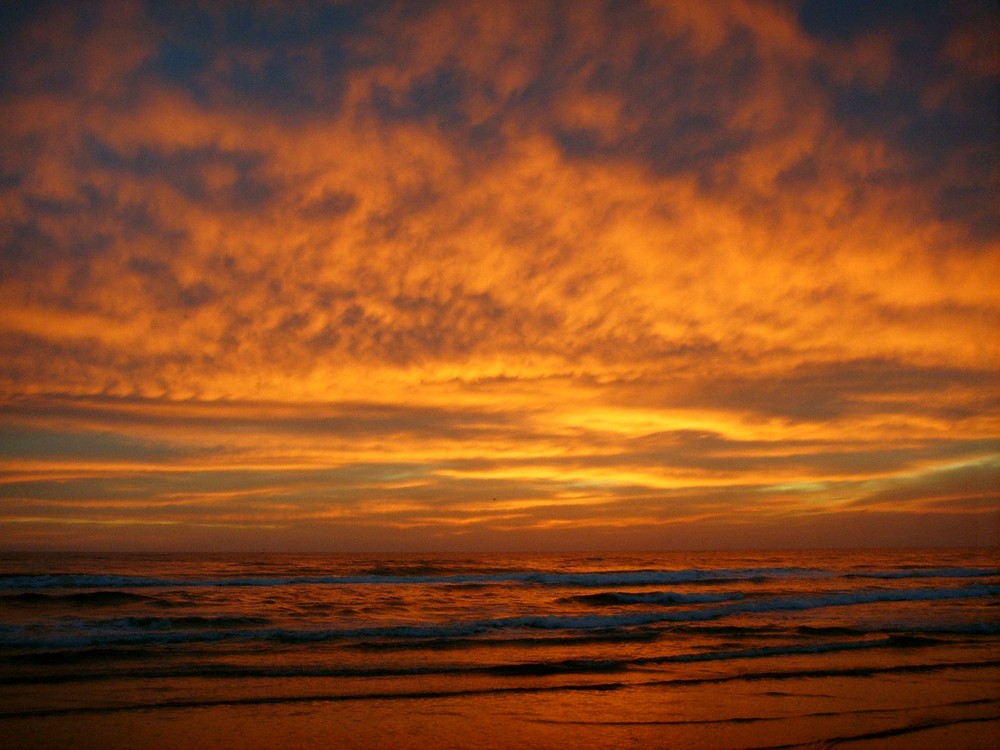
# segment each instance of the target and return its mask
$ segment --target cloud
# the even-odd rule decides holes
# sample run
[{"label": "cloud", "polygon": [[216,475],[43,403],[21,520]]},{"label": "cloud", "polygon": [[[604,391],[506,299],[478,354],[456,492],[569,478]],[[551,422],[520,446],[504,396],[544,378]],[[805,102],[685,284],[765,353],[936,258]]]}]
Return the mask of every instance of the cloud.
[{"label": "cloud", "polygon": [[1000,467],[995,457],[936,467],[930,470],[901,476],[865,497],[856,501],[853,505],[867,507],[882,507],[893,510],[915,506],[926,509],[940,508],[946,511],[963,512],[973,512],[982,508],[994,508],[998,497],[996,490]]},{"label": "cloud", "polygon": [[[492,521],[521,529],[670,523],[739,516],[737,495],[709,512],[701,506],[719,495],[782,485],[781,514],[819,502],[832,509],[863,496],[861,482],[983,458],[996,434],[1000,257],[996,232],[996,12],[989,5],[787,3],[305,3],[295,13],[267,4],[213,4],[178,13],[170,4],[44,5],[13,13],[3,40],[0,154],[0,371],[3,425],[21,451],[4,456],[5,488],[30,506],[66,477],[95,504],[115,477],[169,514],[167,475],[206,500],[198,523],[211,523],[234,466],[262,480],[247,492],[270,492],[292,527],[324,503],[328,517],[378,525],[382,506],[399,508],[398,527],[487,529]],[[499,496],[507,506],[463,505],[463,494]],[[407,466],[409,486],[387,486],[392,466]],[[227,524],[256,500],[228,499]]]}]

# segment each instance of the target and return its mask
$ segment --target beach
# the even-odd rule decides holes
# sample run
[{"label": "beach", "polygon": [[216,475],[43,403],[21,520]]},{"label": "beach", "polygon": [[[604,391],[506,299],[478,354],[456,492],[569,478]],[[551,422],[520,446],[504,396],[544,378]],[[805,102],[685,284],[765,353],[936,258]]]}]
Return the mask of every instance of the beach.
[{"label": "beach", "polygon": [[992,747],[1000,724],[1000,566],[991,550],[514,555],[332,556],[4,555],[0,564],[0,732],[10,748],[344,747],[361,748],[560,748]]}]

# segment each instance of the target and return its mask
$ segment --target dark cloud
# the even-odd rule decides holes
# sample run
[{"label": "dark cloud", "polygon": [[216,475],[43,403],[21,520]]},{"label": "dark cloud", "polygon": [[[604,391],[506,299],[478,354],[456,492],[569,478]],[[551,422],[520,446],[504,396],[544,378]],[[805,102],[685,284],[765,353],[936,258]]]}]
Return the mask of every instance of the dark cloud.
[{"label": "dark cloud", "polygon": [[[746,153],[757,134],[732,122],[739,107],[753,99],[762,83],[756,39],[748,28],[734,24],[723,43],[708,52],[697,49],[688,31],[664,34],[657,16],[645,5],[636,2],[623,9],[614,4],[597,13],[605,25],[603,43],[615,53],[604,57],[576,44],[570,35],[555,35],[550,67],[544,68],[527,92],[523,107],[552,135],[568,158],[611,159],[639,162],[663,177],[695,172],[706,190],[716,188],[727,161]],[[566,97],[568,92],[621,99],[620,121],[630,126],[613,131],[598,125],[578,125],[567,121],[549,103]]]},{"label": "dark cloud", "polygon": [[82,91],[78,64],[80,55],[79,36],[91,34],[99,24],[101,8],[98,4],[78,3],[61,3],[56,0],[42,0],[36,3],[4,2],[0,11],[0,90],[0,101],[12,95],[41,93],[64,94]]},{"label": "dark cloud", "polygon": [[357,207],[358,201],[356,194],[346,190],[327,190],[319,197],[308,201],[302,208],[300,214],[304,219],[323,221],[335,220],[353,211]]},{"label": "dark cloud", "polygon": [[[804,28],[822,40],[849,46],[840,54],[852,54],[856,45],[880,43],[888,56],[887,77],[865,78],[861,74],[848,80],[836,80],[832,70],[816,69],[831,101],[831,113],[856,138],[877,138],[901,157],[882,177],[898,184],[923,184],[931,197],[926,208],[941,219],[966,225],[970,238],[980,243],[997,240],[997,205],[1000,200],[1000,166],[995,145],[1000,137],[1000,70],[995,63],[1000,47],[1000,6],[990,0],[951,3],[939,1],[920,2],[805,2],[798,13]],[[983,63],[992,56],[994,63]]]},{"label": "dark cloud", "polygon": [[[882,506],[890,508],[906,507],[912,503],[924,507],[936,507],[957,512],[980,509],[984,502],[990,510],[996,510],[996,502],[1000,497],[997,489],[1000,485],[1000,465],[995,458],[989,458],[904,477],[889,482],[881,489],[853,502],[852,507],[869,507]],[[970,507],[969,501],[975,501]]]},{"label": "dark cloud", "polygon": [[346,85],[346,74],[359,62],[351,56],[351,43],[386,3],[309,3],[297,5],[295,12],[228,2],[207,5],[164,2],[149,2],[149,13],[161,36],[158,48],[145,67],[145,73],[179,87],[205,106],[237,106],[243,108],[265,108],[273,114],[329,116],[338,112]]},{"label": "dark cloud", "polygon": [[[823,421],[857,414],[921,412],[946,419],[969,418],[996,407],[996,393],[991,398],[988,388],[993,376],[990,370],[975,371],[948,367],[923,367],[886,359],[871,359],[831,363],[802,364],[774,378],[746,380],[738,377],[731,381],[719,380],[704,389],[709,403],[730,408],[744,408],[761,414],[808,421]],[[934,407],[921,400],[922,396],[948,389],[958,389],[972,395]]]},{"label": "dark cloud", "polygon": [[0,274],[11,277],[14,272],[26,268],[43,268],[59,261],[63,254],[63,248],[53,237],[42,229],[36,221],[21,221],[0,229],[0,252],[4,261],[0,269]]},{"label": "dark cloud", "polygon": [[486,410],[466,410],[444,407],[423,407],[399,404],[348,402],[317,407],[306,413],[285,407],[279,402],[251,404],[245,402],[179,403],[172,406],[155,399],[96,396],[83,398],[49,398],[12,404],[8,415],[10,419],[75,424],[82,426],[103,423],[113,432],[133,433],[137,427],[152,433],[164,429],[166,439],[176,430],[195,432],[205,430],[220,434],[228,432],[350,438],[421,437],[432,439],[462,440],[512,429],[513,416],[502,411]]},{"label": "dark cloud", "polygon": [[902,32],[909,34],[918,34],[923,41],[940,43],[943,33],[955,24],[988,21],[997,11],[996,0],[961,0],[954,2],[947,0],[884,0],[874,3],[863,0],[844,0],[834,3],[817,0],[804,0],[798,9],[798,21],[806,32],[820,39],[838,42],[850,41],[866,34]]},{"label": "dark cloud", "polygon": [[474,83],[461,66],[453,61],[450,65],[442,65],[415,79],[399,102],[394,102],[392,93],[385,88],[375,87],[372,92],[372,100],[375,111],[382,119],[393,120],[411,118],[417,120],[429,119],[445,130],[456,130],[465,127],[470,120],[466,110],[471,88]]},{"label": "dark cloud", "polygon": [[[275,196],[279,187],[266,173],[267,157],[259,152],[222,148],[212,145],[167,150],[158,146],[142,145],[129,154],[116,149],[92,133],[84,137],[83,149],[84,157],[90,160],[95,168],[125,173],[136,177],[163,180],[190,202],[232,210],[251,210],[269,205]],[[222,170],[226,173],[223,180],[213,180],[209,173],[214,170]]]},{"label": "dark cloud", "polygon": [[748,475],[780,471],[796,472],[849,479],[860,475],[910,471],[936,460],[975,460],[994,454],[1000,447],[1000,443],[993,439],[973,440],[928,439],[915,440],[911,444],[890,447],[878,442],[859,440],[828,441],[787,440],[777,444],[772,441],[734,440],[718,433],[683,430],[649,435],[618,443],[623,452],[608,456],[587,457],[586,461],[601,465],[628,463],[640,466],[660,466],[709,472],[715,475]]},{"label": "dark cloud", "polygon": [[90,431],[81,432],[59,431],[14,427],[0,432],[0,457],[6,461],[29,460],[57,456],[68,462],[85,461],[129,462],[138,461],[169,461],[184,456],[185,452],[167,444],[140,440],[111,432],[97,433]]}]

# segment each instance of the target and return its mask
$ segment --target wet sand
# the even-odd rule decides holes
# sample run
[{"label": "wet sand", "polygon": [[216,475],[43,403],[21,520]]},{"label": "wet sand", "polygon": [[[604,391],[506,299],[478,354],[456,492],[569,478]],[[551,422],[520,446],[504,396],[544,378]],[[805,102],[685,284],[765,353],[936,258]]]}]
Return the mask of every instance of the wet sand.
[{"label": "wet sand", "polygon": [[791,679],[762,677],[768,670],[746,669],[744,679],[684,684],[682,674],[623,685],[612,679],[586,688],[542,681],[534,688],[505,689],[503,682],[459,694],[440,682],[420,692],[396,693],[391,679],[377,691],[392,697],[362,697],[314,685],[285,692],[271,681],[257,686],[220,684],[218,702],[213,704],[208,683],[199,686],[180,681],[159,686],[159,704],[131,702],[127,684],[101,686],[99,696],[79,685],[36,689],[32,695],[16,695],[8,686],[2,691],[7,713],[22,712],[21,717],[0,719],[0,732],[8,749],[73,747],[82,749],[193,748],[241,749],[252,748],[331,747],[368,749],[479,748],[501,750],[512,748],[786,748],[816,746],[847,748],[994,748],[1000,732],[1000,666],[974,666],[967,653],[955,654],[957,667],[928,672],[904,671]]}]

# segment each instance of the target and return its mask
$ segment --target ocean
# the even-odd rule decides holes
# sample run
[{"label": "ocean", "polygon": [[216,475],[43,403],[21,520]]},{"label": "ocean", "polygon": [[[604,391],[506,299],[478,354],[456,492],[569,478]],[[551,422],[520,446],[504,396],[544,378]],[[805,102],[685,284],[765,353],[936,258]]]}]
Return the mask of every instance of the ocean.
[{"label": "ocean", "polygon": [[1000,566],[996,550],[554,554],[550,555],[255,556],[0,554],[0,745],[6,748],[601,748],[996,747],[1000,731]]}]

